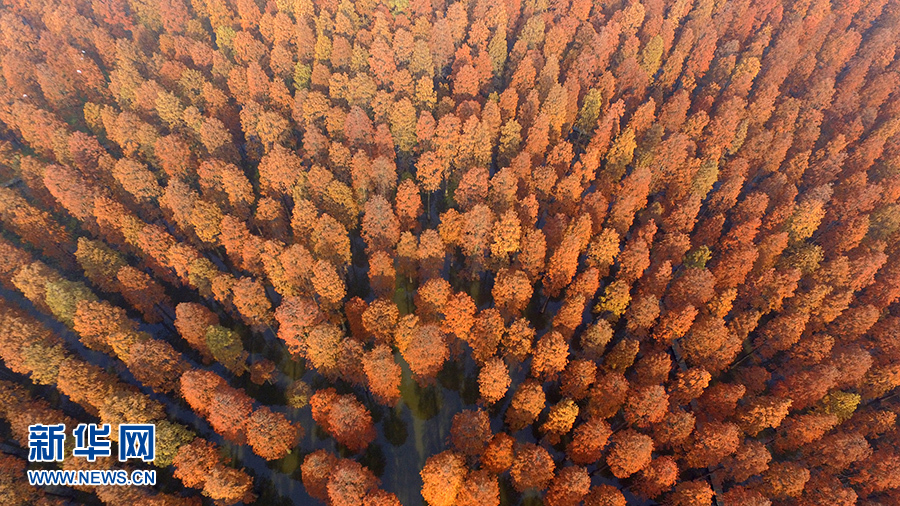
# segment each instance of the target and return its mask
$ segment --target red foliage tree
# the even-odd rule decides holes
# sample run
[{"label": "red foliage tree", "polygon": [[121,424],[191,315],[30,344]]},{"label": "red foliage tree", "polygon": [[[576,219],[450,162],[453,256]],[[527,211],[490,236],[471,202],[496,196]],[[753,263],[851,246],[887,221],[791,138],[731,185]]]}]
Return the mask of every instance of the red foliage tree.
[{"label": "red foliage tree", "polygon": [[289,454],[303,433],[302,427],[291,423],[280,413],[273,412],[267,407],[262,407],[252,412],[247,425],[247,435],[248,443],[256,454],[267,460],[276,460]]},{"label": "red foliage tree", "polygon": [[396,406],[400,398],[401,368],[396,362],[393,354],[387,345],[380,344],[364,355],[363,366],[368,382],[369,388],[379,402],[391,407]]},{"label": "red foliage tree", "polygon": [[400,347],[403,357],[410,366],[416,382],[423,386],[431,384],[449,356],[449,352],[444,335],[440,328],[434,325],[426,324],[414,328],[409,342]]},{"label": "red foliage tree", "polygon": [[338,396],[333,388],[317,391],[310,400],[314,420],[339,442],[354,452],[362,452],[375,438],[375,431],[370,412],[351,394]]},{"label": "red foliage tree", "polygon": [[333,469],[338,461],[338,457],[328,451],[320,449],[307,455],[304,459],[301,468],[302,481],[305,489],[311,496],[323,502],[327,502],[328,498],[328,492],[327,485]]},{"label": "red foliage tree", "polygon": [[337,506],[348,506],[361,504],[364,497],[375,488],[378,480],[370,470],[357,462],[349,459],[339,459],[330,470],[326,486],[328,503]]},{"label": "red foliage tree", "polygon": [[464,455],[480,455],[491,438],[490,421],[487,413],[481,410],[466,410],[454,415],[451,428],[451,441],[453,445],[458,451]]},{"label": "red foliage tree", "polygon": [[545,497],[545,502],[550,506],[577,506],[590,490],[591,481],[586,469],[576,466],[569,466],[559,470],[556,477],[555,476],[551,482]]},{"label": "red foliage tree", "polygon": [[512,478],[513,486],[520,492],[530,489],[544,490],[553,478],[556,465],[548,452],[542,447],[529,443],[520,443],[515,449],[515,457],[510,472]]},{"label": "red foliage tree", "polygon": [[652,499],[658,497],[672,487],[676,482],[678,478],[678,468],[674,458],[670,456],[660,456],[655,459],[645,468],[640,472],[636,480],[635,487],[636,493],[644,497]]},{"label": "red foliage tree", "polygon": [[465,458],[451,451],[445,451],[428,458],[420,474],[423,480],[422,495],[429,506],[449,506],[454,504],[462,486],[466,475]]},{"label": "red foliage tree", "polygon": [[650,462],[653,449],[653,439],[632,429],[627,429],[614,434],[611,438],[611,448],[608,453],[606,459],[612,473],[618,478],[625,478],[645,468]]}]

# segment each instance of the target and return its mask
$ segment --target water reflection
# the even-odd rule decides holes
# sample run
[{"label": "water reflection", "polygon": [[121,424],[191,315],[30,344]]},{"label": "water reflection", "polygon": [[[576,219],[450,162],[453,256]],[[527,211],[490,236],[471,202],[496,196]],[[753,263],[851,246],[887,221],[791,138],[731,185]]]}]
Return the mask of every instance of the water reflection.
[{"label": "water reflection", "polygon": [[399,407],[398,409],[388,409],[387,416],[383,424],[383,433],[386,439],[395,447],[402,446],[406,441],[408,437],[408,432],[407,425],[404,421]]},{"label": "water reflection", "polygon": [[359,459],[359,462],[371,470],[374,474],[380,478],[384,475],[387,462],[384,452],[379,444],[371,444]]}]

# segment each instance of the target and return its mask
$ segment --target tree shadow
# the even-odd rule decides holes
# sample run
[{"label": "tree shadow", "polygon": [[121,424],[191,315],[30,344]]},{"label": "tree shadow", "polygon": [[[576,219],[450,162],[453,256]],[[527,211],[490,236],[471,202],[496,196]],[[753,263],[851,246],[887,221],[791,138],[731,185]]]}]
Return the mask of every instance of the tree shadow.
[{"label": "tree shadow", "polygon": [[383,432],[385,437],[393,446],[398,447],[403,445],[406,441],[409,434],[407,424],[398,413],[396,409],[389,409],[387,415],[383,423]]}]

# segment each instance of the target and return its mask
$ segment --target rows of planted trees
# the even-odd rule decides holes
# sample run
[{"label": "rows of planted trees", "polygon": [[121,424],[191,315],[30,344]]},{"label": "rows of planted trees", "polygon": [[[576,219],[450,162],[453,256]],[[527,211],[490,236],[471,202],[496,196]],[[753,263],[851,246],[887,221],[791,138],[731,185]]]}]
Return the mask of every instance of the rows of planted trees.
[{"label": "rows of planted trees", "polygon": [[[330,506],[387,506],[419,501],[432,506],[518,504],[623,506],[627,503],[709,506],[900,504],[900,141],[900,4],[892,1],[588,0],[387,0],[0,0],[0,431],[8,440],[0,457],[0,502],[10,504],[198,505],[275,501],[263,482],[287,478]],[[30,423],[157,423],[158,487],[44,488],[23,485]],[[427,447],[419,469],[372,466],[372,451],[401,452],[389,424],[418,409],[416,394],[447,390],[452,373],[477,386],[449,421],[420,416],[419,423],[448,427],[441,448]],[[421,494],[390,488],[384,473],[418,474]],[[118,462],[66,459],[62,469],[117,467]]]}]

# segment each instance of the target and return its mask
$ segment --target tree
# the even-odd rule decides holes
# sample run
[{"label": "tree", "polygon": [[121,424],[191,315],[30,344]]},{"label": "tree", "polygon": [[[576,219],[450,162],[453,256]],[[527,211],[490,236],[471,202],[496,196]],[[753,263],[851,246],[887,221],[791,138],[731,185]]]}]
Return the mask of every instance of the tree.
[{"label": "tree", "polygon": [[247,428],[248,443],[256,454],[261,456],[267,460],[276,460],[288,455],[303,433],[302,427],[290,423],[282,414],[273,412],[267,407],[263,406],[252,413],[248,421]]},{"label": "tree", "polygon": [[852,478],[851,482],[858,486],[861,494],[864,495],[896,488],[898,483],[897,472],[900,467],[900,459],[893,451],[886,449],[879,449],[866,459],[855,466],[858,470],[857,474]]},{"label": "tree", "polygon": [[215,360],[237,375],[241,375],[246,369],[246,361],[249,354],[243,348],[242,342],[240,337],[235,331],[220,325],[211,325],[206,328],[205,337],[205,343],[207,348]]},{"label": "tree", "polygon": [[[636,362],[634,366],[634,373],[633,388],[637,389],[667,383],[673,365],[673,361],[668,352],[663,350],[656,349],[645,352]],[[669,389],[670,391],[674,388],[670,385]]]},{"label": "tree", "polygon": [[528,277],[523,271],[517,270],[502,269],[497,273],[491,293],[494,300],[497,305],[505,315],[514,316],[519,316],[532,298],[532,287]]},{"label": "tree", "polygon": [[489,245],[491,237],[491,231],[495,216],[489,207],[483,204],[477,204],[463,215],[463,227],[460,237],[460,246],[463,252],[468,258],[469,266],[472,272],[479,272],[483,267],[483,263],[489,250]]},{"label": "tree", "polygon": [[418,248],[416,255],[419,262],[419,278],[423,279],[436,278],[440,277],[440,272],[444,266],[446,254],[446,247],[437,231],[433,229],[427,229],[420,235]]},{"label": "tree", "polygon": [[0,238],[0,284],[8,289],[14,289],[14,285],[12,279],[16,271],[27,264],[31,262],[31,256],[25,251],[18,248],[4,239]]},{"label": "tree", "polygon": [[166,307],[168,299],[162,286],[146,273],[130,266],[125,266],[116,272],[116,279],[120,287],[119,291],[130,305],[142,313],[146,322],[156,323],[162,320],[160,307]]},{"label": "tree", "polygon": [[783,451],[796,449],[805,444],[819,439],[829,430],[838,424],[838,419],[835,415],[826,413],[810,413],[793,415],[786,418],[780,427],[774,445],[775,449]]},{"label": "tree", "polygon": [[763,484],[761,486],[765,496],[772,499],[786,499],[792,497],[800,497],[806,484],[810,477],[810,471],[801,464],[796,462],[775,462],[769,466],[769,468],[763,475]]},{"label": "tree", "polygon": [[490,426],[490,421],[487,413],[479,409],[480,410],[465,410],[453,416],[451,430],[451,441],[456,450],[467,456],[480,455],[492,437]]},{"label": "tree", "polygon": [[541,384],[532,379],[527,379],[519,385],[514,394],[510,405],[505,416],[505,421],[513,431],[519,430],[533,423],[546,404],[546,398]]},{"label": "tree", "polygon": [[370,286],[375,294],[379,297],[389,296],[394,292],[396,281],[396,272],[394,266],[394,259],[384,251],[376,251],[369,256],[369,278]]},{"label": "tree", "polygon": [[419,318],[430,320],[437,320],[447,309],[447,301],[450,295],[452,289],[449,283],[445,280],[441,278],[432,278],[421,285],[416,292],[414,299]]},{"label": "tree", "polygon": [[480,312],[475,319],[472,329],[467,338],[463,338],[473,348],[473,357],[478,364],[482,363],[487,360],[495,354],[505,331],[505,325],[499,311],[493,308],[489,308]]},{"label": "tree", "polygon": [[80,404],[91,413],[99,413],[99,409],[104,405],[106,399],[110,397],[116,390],[116,382],[114,378],[104,371],[97,367],[72,357],[68,357],[59,364],[59,372],[56,387],[72,401]]},{"label": "tree", "polygon": [[184,372],[179,381],[179,384],[181,396],[185,399],[192,409],[204,417],[208,415],[212,404],[212,396],[216,389],[224,383],[223,379],[214,372],[197,369]]},{"label": "tree", "polygon": [[[680,341],[685,356],[685,360],[694,365],[700,365],[717,351],[726,345],[731,333],[722,320],[717,318],[706,317],[695,320],[690,328],[690,332]],[[677,320],[681,320],[680,316]]]},{"label": "tree", "polygon": [[686,453],[684,461],[687,467],[698,468],[711,467],[721,463],[723,459],[737,450],[740,442],[740,431],[736,425],[729,423],[709,422],[697,426],[691,437],[685,444]]},{"label": "tree", "polygon": [[416,126],[417,120],[416,115],[416,111],[409,99],[403,98],[397,102],[391,110],[389,118],[391,131],[396,145],[401,152],[410,152],[416,143]]},{"label": "tree", "polygon": [[726,471],[736,483],[744,482],[751,477],[763,473],[768,469],[769,463],[772,459],[770,452],[762,442],[745,439],[735,453],[724,461],[723,465]]},{"label": "tree", "polygon": [[313,251],[318,258],[326,259],[336,265],[343,265],[349,263],[351,258],[350,253],[350,242],[346,228],[327,213],[323,213],[316,222],[311,239],[312,241]]},{"label": "tree", "polygon": [[78,247],[75,253],[76,258],[88,279],[102,290],[112,293],[117,288],[116,281],[116,275],[119,270],[126,265],[125,260],[114,250],[110,248],[100,241],[94,241],[80,236],[77,241]]},{"label": "tree", "polygon": [[[105,400],[99,411],[102,422],[117,426],[124,423],[149,423],[158,421],[164,417],[165,412],[162,404],[151,400],[148,396],[136,391],[123,389],[115,392]],[[110,434],[110,440],[118,441],[118,434]]]},{"label": "tree", "polygon": [[669,489],[675,484],[678,478],[678,468],[674,458],[670,456],[660,456],[655,459],[646,467],[639,474],[635,484],[635,492],[639,495],[651,499],[656,498]]},{"label": "tree", "polygon": [[300,356],[306,355],[307,337],[310,330],[322,322],[324,318],[317,304],[310,298],[299,296],[292,296],[284,299],[276,311],[275,317],[279,324],[278,337],[286,343],[290,352]]},{"label": "tree", "polygon": [[487,470],[469,471],[456,497],[456,504],[463,506],[478,506],[482,505],[491,506],[499,506],[500,502],[500,492],[497,477]]},{"label": "tree", "polygon": [[196,435],[191,431],[182,425],[165,420],[158,420],[156,423],[156,435],[157,439],[156,458],[153,463],[158,467],[163,468],[173,464],[175,458],[181,448],[196,439]]},{"label": "tree", "polygon": [[675,382],[669,389],[671,398],[680,404],[686,404],[700,396],[709,384],[711,377],[710,373],[701,367],[680,371],[677,375]]},{"label": "tree", "polygon": [[579,407],[572,399],[564,399],[559,402],[550,408],[546,421],[540,427],[541,432],[546,434],[547,440],[552,444],[558,444],[560,438],[570,432],[579,413]]},{"label": "tree", "polygon": [[630,288],[629,284],[623,280],[615,280],[606,287],[604,294],[595,308],[596,312],[608,312],[614,317],[618,317],[625,313],[631,301]]},{"label": "tree", "polygon": [[454,504],[465,479],[466,472],[465,459],[452,451],[444,451],[428,458],[420,474],[423,481],[422,496],[429,506],[449,506]]},{"label": "tree", "polygon": [[326,307],[330,306],[334,307],[339,306],[346,294],[346,288],[343,280],[338,274],[334,266],[326,260],[320,260],[314,265],[311,281],[316,293],[319,295],[322,302]]},{"label": "tree", "polygon": [[159,162],[162,169],[172,179],[189,177],[190,172],[194,170],[196,163],[194,156],[185,140],[179,134],[171,134],[166,136],[162,136],[157,139],[154,145],[154,153]]},{"label": "tree", "polygon": [[327,502],[336,506],[347,506],[361,504],[365,496],[374,489],[377,483],[377,479],[369,469],[352,460],[342,458],[337,461],[332,468],[327,483]]},{"label": "tree", "polygon": [[818,501],[826,501],[830,504],[841,505],[849,505],[856,504],[858,500],[858,493],[852,488],[843,484],[837,476],[830,476],[824,473],[815,473],[811,478],[804,489],[806,500],[811,502]]},{"label": "tree", "polygon": [[[23,362],[23,367],[17,369],[30,374],[32,381],[37,384],[50,385],[57,383],[59,371],[59,366],[66,357],[65,349],[61,343],[53,343],[54,339],[44,339],[42,343],[30,336],[35,342],[23,345],[19,351]],[[13,370],[17,358],[7,355],[4,360]],[[16,353],[15,349],[8,349],[6,353]]]},{"label": "tree", "polygon": [[485,362],[480,371],[478,377],[479,391],[482,399],[488,404],[492,404],[497,402],[504,398],[511,383],[511,380],[508,369],[503,360],[497,357],[492,357]]},{"label": "tree", "polygon": [[45,292],[44,301],[49,308],[51,312],[57,319],[71,328],[74,327],[74,319],[77,307],[82,301],[87,302],[97,301],[97,298],[91,290],[82,283],[70,281],[62,278],[58,278],[46,282],[44,286]]},{"label": "tree", "polygon": [[603,366],[605,370],[612,372],[623,372],[633,365],[636,357],[639,351],[640,345],[637,340],[629,338],[625,338],[615,344],[605,356]]},{"label": "tree", "polygon": [[324,502],[328,501],[328,493],[327,486],[328,480],[338,459],[335,455],[323,449],[319,449],[307,455],[306,456],[301,466],[301,474],[304,487],[311,496]]},{"label": "tree", "polygon": [[514,459],[514,439],[504,432],[500,432],[492,437],[485,450],[481,458],[482,463],[486,469],[495,474],[501,474],[510,468]]},{"label": "tree", "polygon": [[258,280],[248,277],[242,277],[232,287],[233,300],[235,305],[243,318],[248,324],[256,326],[262,326],[267,325],[272,322],[273,318],[271,303],[266,295],[264,286]]},{"label": "tree", "polygon": [[413,179],[406,179],[398,184],[395,202],[395,211],[399,221],[403,230],[412,230],[417,229],[417,221],[423,210],[423,207],[419,187]]},{"label": "tree", "polygon": [[566,341],[560,333],[553,331],[546,334],[539,339],[535,347],[534,354],[534,358],[531,366],[530,375],[542,379],[548,379],[555,378],[557,374],[564,369],[568,361],[569,350]]},{"label": "tree", "polygon": [[185,486],[193,488],[203,488],[210,476],[212,470],[220,465],[220,459],[217,446],[210,441],[196,437],[193,441],[180,447],[173,460],[175,470],[174,475],[183,482]]},{"label": "tree", "polygon": [[369,388],[380,403],[392,407],[396,406],[400,399],[401,368],[396,362],[390,348],[385,344],[380,344],[364,355],[363,366],[368,382]]},{"label": "tree", "polygon": [[611,437],[611,447],[607,455],[606,460],[613,475],[621,479],[626,478],[646,467],[650,462],[653,449],[653,439],[632,429],[626,429],[615,434]]},{"label": "tree", "polygon": [[584,468],[576,466],[561,468],[550,484],[544,501],[550,506],[578,505],[590,490],[590,478],[587,472]]},{"label": "tree", "polygon": [[853,464],[869,457],[873,451],[866,439],[860,434],[837,433],[828,435],[810,444],[805,449],[809,456],[808,461],[810,465],[840,472]]},{"label": "tree", "polygon": [[387,492],[383,490],[376,489],[369,492],[363,499],[363,506],[402,506],[395,494]]},{"label": "tree", "polygon": [[595,323],[588,326],[582,333],[579,338],[581,347],[587,357],[593,360],[597,360],[603,357],[606,345],[609,343],[613,336],[613,331],[609,322],[603,319],[599,319]]},{"label": "tree", "polygon": [[449,296],[443,309],[444,317],[442,327],[448,332],[454,334],[461,339],[468,335],[475,321],[475,315],[477,308],[474,301],[469,295],[464,292],[460,292]]},{"label": "tree", "polygon": [[576,427],[574,433],[573,437],[566,450],[569,457],[573,462],[579,465],[589,465],[599,460],[609,438],[612,433],[608,423],[601,419],[595,418],[588,418],[586,421]]},{"label": "tree", "polygon": [[362,225],[362,235],[365,240],[370,251],[383,250],[388,250],[394,247],[399,239],[400,231],[400,223],[387,200],[382,195],[375,195],[365,203]]},{"label": "tree", "polygon": [[520,244],[520,252],[517,256],[517,261],[522,265],[522,269],[527,273],[532,280],[538,279],[544,270],[547,244],[545,234],[539,229],[533,229],[525,234]]},{"label": "tree", "polygon": [[449,352],[443,331],[438,326],[430,324],[417,326],[413,329],[410,341],[404,346],[399,346],[403,357],[409,365],[416,381],[421,387],[432,383],[446,361],[449,357]]},{"label": "tree", "polygon": [[631,391],[627,397],[624,407],[624,415],[627,422],[639,428],[648,428],[654,424],[662,420],[668,411],[669,397],[661,385],[653,385],[646,387]]},{"label": "tree", "polygon": [[155,339],[145,339],[136,341],[131,347],[127,356],[120,356],[137,380],[159,392],[169,392],[175,389],[180,376],[189,366],[173,348],[167,342]]},{"label": "tree", "polygon": [[445,167],[445,161],[434,151],[426,151],[420,157],[416,166],[416,179],[421,188],[427,192],[433,192],[437,190],[444,178],[444,173],[447,169]]},{"label": "tree", "polygon": [[[112,336],[118,334],[120,338],[126,336],[135,336],[137,332],[137,323],[128,318],[124,309],[114,306],[106,301],[85,301],[78,302],[73,320],[73,329],[79,334],[80,340],[86,347],[99,351],[107,352],[111,351],[118,355],[126,356],[130,346],[114,347]],[[126,342],[125,340],[117,339],[121,342]]]},{"label": "tree", "polygon": [[363,451],[375,438],[375,430],[370,413],[352,394],[338,395],[332,387],[324,390],[317,391],[310,400],[314,420],[340,443],[356,453]]},{"label": "tree", "polygon": [[569,362],[562,374],[560,390],[562,395],[573,399],[577,401],[586,397],[596,377],[597,368],[595,363],[590,360],[580,359]]},{"label": "tree", "polygon": [[551,297],[555,297],[572,279],[576,273],[579,255],[587,248],[591,230],[591,220],[589,215],[580,215],[566,232],[561,242],[552,255],[548,264],[544,282],[546,291]]},{"label": "tree", "polygon": [[739,409],[735,417],[738,424],[746,433],[752,437],[767,428],[777,428],[785,418],[792,403],[791,399],[780,399],[775,397],[765,396],[750,399]]},{"label": "tree", "polygon": [[626,506],[626,500],[621,491],[612,485],[603,484],[592,487],[589,493],[585,496],[584,501],[585,506]]},{"label": "tree", "polygon": [[232,504],[241,501],[253,501],[255,497],[252,492],[253,483],[251,477],[242,471],[221,465],[212,469],[208,477],[204,486],[204,493],[214,500],[227,504]]},{"label": "tree", "polygon": [[136,200],[139,202],[149,202],[162,196],[163,192],[158,183],[155,175],[144,165],[132,159],[124,158],[117,161],[112,170],[112,175],[122,188]]},{"label": "tree", "polygon": [[489,174],[486,168],[480,167],[474,167],[465,172],[462,176],[454,193],[454,199],[462,210],[467,210],[476,204],[486,201],[488,194],[488,188]]},{"label": "tree", "polygon": [[601,272],[608,272],[609,268],[614,262],[620,250],[620,235],[614,230],[610,228],[603,228],[591,241],[588,247],[587,254],[587,260],[588,264],[601,270]]},{"label": "tree", "polygon": [[552,478],[556,466],[551,456],[543,447],[530,443],[519,443],[515,449],[515,457],[510,472],[514,488],[520,492],[530,489],[535,489],[539,491],[546,489]]},{"label": "tree", "polygon": [[304,354],[310,365],[316,369],[322,374],[331,379],[336,379],[341,372],[338,366],[343,346],[345,340],[341,329],[332,323],[325,322],[315,326],[310,329],[305,341],[306,346]]},{"label": "tree", "polygon": [[681,482],[676,485],[674,491],[667,496],[667,504],[671,504],[674,506],[691,506],[704,505],[712,502],[714,493],[710,486],[708,481],[703,479]]},{"label": "tree", "polygon": [[252,399],[245,394],[242,390],[238,390],[228,386],[221,378],[221,382],[211,395],[209,413],[206,418],[215,431],[231,442],[237,444],[246,444],[247,430],[248,421],[252,411]]},{"label": "tree", "polygon": [[522,234],[520,221],[514,210],[510,209],[501,215],[499,220],[495,222],[492,235],[492,242],[490,247],[491,255],[505,264],[509,255],[519,251],[520,245],[520,241]]},{"label": "tree", "polygon": [[[0,221],[13,232],[38,248],[46,255],[64,262],[68,265],[71,260],[67,250],[72,241],[70,234],[51,218],[48,212],[37,209],[9,188],[3,188],[0,192]],[[67,168],[53,166],[53,170],[45,170],[44,177],[52,182],[47,188],[64,208],[73,214],[78,213],[86,219],[90,216],[92,205],[89,188],[81,184],[77,175],[68,173]],[[54,176],[57,168],[61,174]]]},{"label": "tree", "polygon": [[589,394],[589,402],[587,408],[588,415],[602,418],[608,418],[614,416],[618,411],[625,400],[628,387],[628,383],[623,375],[615,373],[598,374],[597,379]]},{"label": "tree", "polygon": [[175,327],[181,336],[193,348],[201,353],[205,360],[212,360],[212,353],[209,348],[206,340],[207,328],[218,323],[218,318],[214,313],[204,306],[198,303],[186,302],[181,302],[176,307],[176,318],[174,323]]}]

